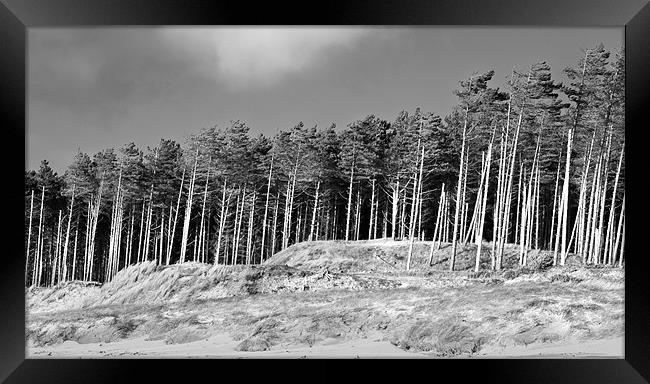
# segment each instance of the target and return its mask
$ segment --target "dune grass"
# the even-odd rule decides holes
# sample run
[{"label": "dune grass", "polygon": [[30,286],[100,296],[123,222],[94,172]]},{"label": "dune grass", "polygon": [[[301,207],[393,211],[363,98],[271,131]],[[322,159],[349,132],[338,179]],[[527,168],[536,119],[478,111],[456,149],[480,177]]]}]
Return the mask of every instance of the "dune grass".
[{"label": "dune grass", "polygon": [[[31,345],[54,346],[68,339],[82,343],[107,342],[142,336],[149,340],[163,340],[170,345],[188,343],[226,332],[237,342],[236,351],[267,351],[296,345],[311,346],[363,339],[380,340],[392,343],[406,351],[441,357],[478,355],[485,351],[576,341],[596,340],[622,336],[624,328],[624,271],[620,269],[592,268],[573,265],[561,268],[522,268],[474,273],[468,269],[451,273],[439,268],[421,268],[408,272],[386,266],[385,270],[358,270],[361,256],[369,259],[367,246],[380,247],[380,244],[352,246],[348,243],[335,243],[330,251],[335,255],[343,252],[340,260],[331,255],[327,264],[306,250],[323,244],[310,244],[294,255],[298,261],[280,253],[265,265],[226,267],[190,263],[180,266],[158,267],[148,262],[121,271],[112,282],[101,287],[74,285],[53,289],[28,292],[29,310],[26,335]],[[387,260],[397,260],[402,244],[392,244],[382,249]],[[77,290],[71,296],[76,300],[52,299],[70,291],[72,286]],[[336,250],[340,245],[349,251]]]}]

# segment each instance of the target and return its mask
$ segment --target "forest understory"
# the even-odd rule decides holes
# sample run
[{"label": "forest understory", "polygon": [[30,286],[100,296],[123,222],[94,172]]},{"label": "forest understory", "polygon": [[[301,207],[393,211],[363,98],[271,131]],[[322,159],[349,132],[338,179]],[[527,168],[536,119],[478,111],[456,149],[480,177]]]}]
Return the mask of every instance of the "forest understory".
[{"label": "forest understory", "polygon": [[410,271],[404,270],[410,242],[381,239],[366,241],[315,241],[296,244],[276,254],[261,265],[224,266],[191,262],[166,266],[150,261],[125,268],[106,284],[69,281],[52,286],[27,288],[27,357],[99,358],[168,357],[408,357],[623,357],[624,311],[624,269],[583,265],[580,258],[570,253],[564,266],[553,266],[553,251],[528,251],[528,265],[519,267],[519,246],[506,244],[503,261],[505,268],[499,271],[490,270],[490,243],[483,243],[480,272],[474,272],[476,244],[459,245],[455,271],[448,271],[451,244],[445,242],[434,253],[429,266],[431,242],[414,242]]}]

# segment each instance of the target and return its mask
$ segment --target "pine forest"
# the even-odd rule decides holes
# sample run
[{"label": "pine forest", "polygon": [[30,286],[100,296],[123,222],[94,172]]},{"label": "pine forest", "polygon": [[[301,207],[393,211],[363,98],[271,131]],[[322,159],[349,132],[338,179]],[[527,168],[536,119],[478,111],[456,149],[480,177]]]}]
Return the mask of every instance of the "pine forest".
[{"label": "pine forest", "polygon": [[[412,268],[413,243],[430,242],[430,258],[441,245],[451,244],[449,270],[457,270],[456,253],[463,244],[477,244],[473,271],[503,269],[504,246],[517,246],[520,266],[527,266],[529,253],[538,250],[553,252],[552,265],[564,265],[569,255],[581,259],[584,264],[619,268],[625,265],[625,183],[624,58],[622,50],[610,52],[601,44],[577,55],[574,66],[563,69],[564,83],[552,78],[550,65],[543,61],[508,73],[480,72],[458,82],[453,110],[443,117],[410,105],[387,121],[372,114],[343,126],[309,127],[301,123],[278,130],[274,136],[256,135],[244,121],[201,129],[181,143],[163,138],[155,147],[139,148],[133,143],[91,154],[79,150],[63,173],[58,175],[44,159],[38,169],[25,171],[25,286],[51,286],[67,281],[109,282],[122,269],[148,260],[162,266],[191,262],[219,265],[257,265],[296,243],[324,240],[348,241],[386,239],[406,241],[410,245],[404,269]],[[503,87],[494,86],[498,78],[508,79]]]}]

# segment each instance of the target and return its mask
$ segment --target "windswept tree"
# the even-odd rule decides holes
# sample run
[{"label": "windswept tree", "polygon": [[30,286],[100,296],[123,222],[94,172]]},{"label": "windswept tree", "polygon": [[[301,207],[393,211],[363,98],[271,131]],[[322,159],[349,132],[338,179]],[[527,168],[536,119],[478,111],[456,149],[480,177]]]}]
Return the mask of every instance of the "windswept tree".
[{"label": "windswept tree", "polygon": [[[358,231],[352,234],[350,230],[354,204],[356,204],[355,213],[355,220],[359,219],[361,201],[360,197],[368,183],[379,174],[379,168],[381,152],[381,146],[377,144],[381,141],[389,124],[373,115],[369,115],[364,119],[352,123],[342,132],[341,137],[340,167],[343,175],[348,181],[347,201],[345,221],[345,239],[349,240],[351,235],[358,240]],[[352,200],[356,183],[357,201]],[[357,223],[355,229],[359,228]]]},{"label": "windswept tree", "polygon": [[458,161],[458,177],[456,183],[456,189],[454,207],[454,220],[452,238],[452,254],[450,262],[450,270],[454,269],[457,244],[465,235],[469,207],[466,203],[470,193],[478,189],[479,177],[473,180],[469,179],[470,190],[468,192],[468,171],[470,167],[475,169],[480,160],[481,152],[485,151],[493,130],[503,112],[503,102],[508,99],[508,95],[497,88],[489,88],[488,83],[494,77],[494,70],[482,74],[474,75],[467,80],[460,82],[458,89],[453,92],[460,100],[460,104],[455,108],[453,113],[447,119],[448,126],[453,127],[454,138],[456,138],[457,151],[460,155]]},{"label": "windswept tree", "polygon": [[[343,191],[346,185],[340,167],[341,143],[340,137],[335,130],[336,126],[333,124],[327,128],[317,131],[314,138],[316,154],[315,161],[316,168],[314,173],[316,174],[320,183],[319,196],[320,202],[315,205],[323,208],[316,212],[318,223],[313,240],[318,240],[321,230],[325,239],[336,238],[336,229],[334,223],[336,217],[337,207],[342,200],[339,195],[339,191]],[[321,220],[325,222],[320,226]],[[322,217],[318,219],[319,213]]]},{"label": "windswept tree", "polygon": [[[278,132],[274,138],[271,153],[277,166],[277,177],[282,186],[277,186],[284,190],[284,202],[280,205],[283,212],[283,222],[281,233],[280,250],[288,247],[294,231],[293,227],[297,205],[296,197],[308,188],[312,188],[311,181],[313,181],[313,170],[316,151],[315,150],[314,130],[307,129],[301,121],[291,129]],[[297,233],[300,229],[296,222],[295,232]]]}]

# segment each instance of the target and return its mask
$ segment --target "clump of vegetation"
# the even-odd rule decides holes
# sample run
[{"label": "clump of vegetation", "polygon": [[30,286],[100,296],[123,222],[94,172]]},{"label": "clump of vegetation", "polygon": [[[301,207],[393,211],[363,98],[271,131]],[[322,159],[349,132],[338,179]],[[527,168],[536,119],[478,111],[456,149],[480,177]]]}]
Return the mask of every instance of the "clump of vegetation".
[{"label": "clump of vegetation", "polygon": [[235,351],[246,351],[250,352],[265,351],[269,350],[271,346],[270,342],[262,337],[258,336],[253,336],[255,337],[248,338],[244,340],[235,347]]},{"label": "clump of vegetation", "polygon": [[188,343],[204,339],[208,337],[210,333],[205,329],[199,326],[195,326],[184,324],[178,326],[171,331],[166,334],[164,340],[166,344],[181,344]]},{"label": "clump of vegetation", "polygon": [[473,333],[470,326],[457,316],[443,321],[419,321],[409,328],[403,336],[393,341],[399,347],[407,350],[425,352],[431,352],[438,356],[469,355],[477,353],[484,342],[484,337],[478,336]]},{"label": "clump of vegetation", "polygon": [[568,274],[556,274],[558,275],[553,275],[551,278],[551,282],[574,283],[579,283],[583,281],[581,278],[575,277]]},{"label": "clump of vegetation", "polygon": [[125,316],[116,317],[113,325],[120,338],[127,338],[138,326],[141,321],[137,321],[133,319],[129,319],[124,317]]}]

